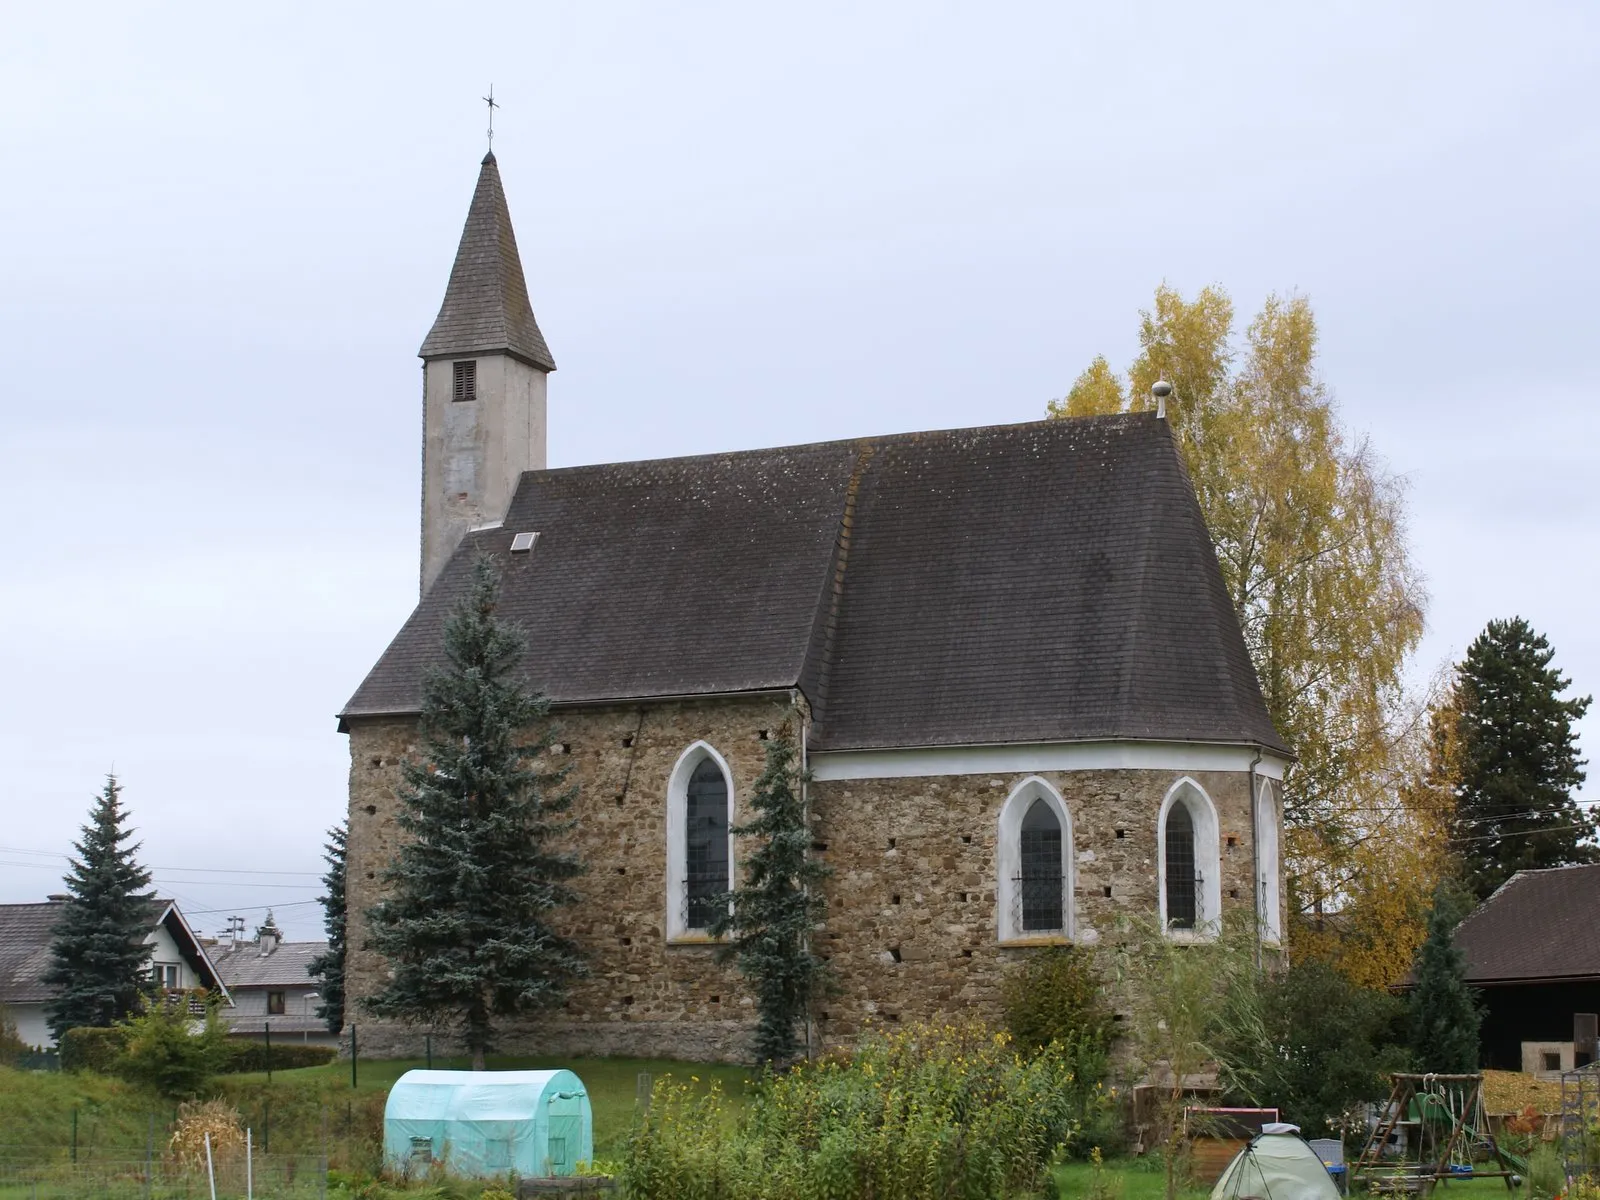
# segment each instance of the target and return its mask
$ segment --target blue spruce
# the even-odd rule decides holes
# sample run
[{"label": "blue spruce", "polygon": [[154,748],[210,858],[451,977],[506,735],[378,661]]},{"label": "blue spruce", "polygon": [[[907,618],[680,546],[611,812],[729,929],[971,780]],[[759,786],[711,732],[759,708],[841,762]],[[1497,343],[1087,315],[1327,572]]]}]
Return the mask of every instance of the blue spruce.
[{"label": "blue spruce", "polygon": [[124,845],[134,834],[126,827],[127,813],[121,804],[121,787],[115,776],[109,776],[77,843],[65,885],[70,897],[53,931],[51,962],[42,980],[57,991],[47,1008],[47,1019],[57,1042],[70,1027],[107,1027],[135,1012],[142,992],[149,986],[147,937],[153,924],[151,876],[135,859],[140,844]]},{"label": "blue spruce", "polygon": [[395,974],[364,1006],[376,1016],[432,1025],[458,1034],[481,1070],[500,1021],[561,1005],[571,980],[586,970],[578,946],[553,923],[556,911],[578,900],[571,882],[584,869],[575,855],[560,848],[577,788],[566,781],[569,768],[550,769],[548,753],[555,742],[546,699],[521,682],[522,639],[498,616],[499,580],[494,560],[482,556],[475,565],[472,585],[445,625],[446,666],[426,679],[420,723],[421,756],[404,766],[398,823],[408,838],[382,877],[389,894],[368,912],[369,947],[382,954]]}]

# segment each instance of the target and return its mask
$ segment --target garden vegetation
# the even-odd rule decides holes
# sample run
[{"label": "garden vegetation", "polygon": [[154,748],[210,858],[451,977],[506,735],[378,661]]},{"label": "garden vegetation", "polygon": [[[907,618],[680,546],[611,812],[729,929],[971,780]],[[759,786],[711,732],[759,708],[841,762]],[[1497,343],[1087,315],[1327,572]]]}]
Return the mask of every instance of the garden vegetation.
[{"label": "garden vegetation", "polygon": [[1072,1062],[1058,1042],[1026,1052],[1007,1034],[975,1024],[915,1025],[901,1031],[868,1033],[854,1050],[763,1077],[740,1115],[732,1114],[718,1089],[703,1093],[689,1084],[663,1079],[628,1145],[619,1173],[627,1195],[644,1200],[850,1200],[864,1196],[892,1200],[933,1196],[980,1200],[1032,1194],[1044,1185],[1078,1130]]}]

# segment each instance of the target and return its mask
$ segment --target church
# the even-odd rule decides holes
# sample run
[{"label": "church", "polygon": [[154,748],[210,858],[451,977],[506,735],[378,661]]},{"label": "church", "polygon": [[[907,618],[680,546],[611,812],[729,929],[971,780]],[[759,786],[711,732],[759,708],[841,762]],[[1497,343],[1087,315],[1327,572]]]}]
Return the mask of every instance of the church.
[{"label": "church", "polygon": [[364,1052],[415,1051],[419,1033],[368,1021],[356,1005],[386,978],[362,924],[396,844],[400,764],[415,751],[423,677],[442,660],[442,625],[483,552],[503,566],[503,613],[526,638],[526,682],[547,694],[579,792],[571,844],[587,864],[582,903],[559,914],[592,968],[565,1006],[504,1038],[506,1050],[730,1060],[746,1056],[755,1009],[736,969],[716,963],[709,901],[740,877],[739,825],[768,740],[793,709],[815,825],[813,853],[831,869],[817,944],[838,985],[815,1016],[824,1043],[846,1042],[865,1027],[969,1013],[997,1019],[1004,976],[1035,947],[1108,941],[1124,914],[1158,919],[1174,940],[1212,939],[1225,910],[1253,911],[1263,944],[1276,945],[1283,927],[1281,778],[1294,757],[1271,723],[1177,443],[1158,412],[897,434],[760,450],[550,469],[546,463],[547,400],[555,361],[535,319],[495,156],[484,157],[440,313],[424,341],[420,602],[339,715],[350,744],[347,985]]}]

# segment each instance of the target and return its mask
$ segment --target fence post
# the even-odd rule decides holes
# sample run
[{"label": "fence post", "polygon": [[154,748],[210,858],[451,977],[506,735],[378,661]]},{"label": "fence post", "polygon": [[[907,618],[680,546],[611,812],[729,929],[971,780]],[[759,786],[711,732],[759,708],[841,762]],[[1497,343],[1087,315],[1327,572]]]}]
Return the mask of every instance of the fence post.
[{"label": "fence post", "polygon": [[327,1179],[329,1163],[327,1149],[327,1124],[326,1109],[325,1105],[319,1105],[320,1149],[320,1157],[321,1169],[319,1174],[320,1200],[326,1200]]},{"label": "fence post", "polygon": [[270,1029],[270,1021],[265,1021],[264,1028],[266,1065],[267,1082],[270,1084],[272,1080],[272,1063]]},{"label": "fence post", "polygon": [[353,1022],[350,1027],[351,1039],[351,1086],[353,1091],[357,1086],[357,1070],[358,1052],[357,1027]]},{"label": "fence post", "polygon": [[270,1153],[270,1098],[263,1101],[263,1123],[264,1127],[263,1138],[263,1150],[264,1154]]},{"label": "fence post", "polygon": [[425,1048],[426,1068],[432,1070],[431,1039],[431,1032],[425,1035]]},{"label": "fence post", "polygon": [[145,1168],[144,1191],[145,1200],[149,1200],[152,1190],[154,1126],[154,1114],[150,1112],[147,1116],[147,1140],[145,1160]]},{"label": "fence post", "polygon": [[203,1134],[210,1194],[210,1200],[216,1200],[216,1189],[214,1168],[209,1130]]},{"label": "fence post", "polygon": [[76,1105],[72,1108],[71,1119],[71,1148],[70,1155],[72,1164],[76,1164],[78,1160],[78,1109]]},{"label": "fence post", "polygon": [[253,1200],[253,1150],[252,1131],[247,1128],[246,1133],[246,1147],[247,1151],[246,1168],[246,1177],[247,1195],[246,1200]]}]

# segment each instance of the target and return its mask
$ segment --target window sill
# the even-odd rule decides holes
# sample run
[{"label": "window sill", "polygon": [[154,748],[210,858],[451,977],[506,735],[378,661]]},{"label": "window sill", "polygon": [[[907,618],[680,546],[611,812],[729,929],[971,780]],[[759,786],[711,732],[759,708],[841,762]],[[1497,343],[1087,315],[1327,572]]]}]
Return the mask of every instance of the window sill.
[{"label": "window sill", "polygon": [[1036,934],[1001,937],[997,943],[1003,948],[1019,948],[1061,946],[1069,946],[1074,944],[1074,938],[1064,933],[1056,934]]},{"label": "window sill", "polygon": [[719,946],[727,943],[728,938],[699,933],[688,932],[669,936],[666,940],[666,946],[671,947]]},{"label": "window sill", "polygon": [[1209,944],[1218,941],[1219,933],[1215,930],[1182,930],[1168,929],[1164,933],[1167,940],[1176,944]]}]

